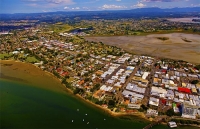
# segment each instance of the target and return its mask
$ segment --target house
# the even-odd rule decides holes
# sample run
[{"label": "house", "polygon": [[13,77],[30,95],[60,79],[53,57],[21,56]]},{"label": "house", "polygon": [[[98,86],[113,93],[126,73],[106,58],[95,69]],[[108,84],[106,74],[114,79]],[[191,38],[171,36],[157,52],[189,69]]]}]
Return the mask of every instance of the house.
[{"label": "house", "polygon": [[171,121],[169,122],[168,123],[169,127],[172,128],[176,128],[177,126],[176,122]]},{"label": "house", "polygon": [[157,110],[149,109],[148,108],[147,113],[146,115],[155,116],[159,115],[158,114],[158,111]]},{"label": "house", "polygon": [[144,72],[143,76],[142,74],[142,79],[146,79],[149,74],[149,72]]},{"label": "house", "polygon": [[140,109],[140,106],[142,105],[138,104],[133,104],[129,103],[128,106],[128,108],[136,109]]},{"label": "house", "polygon": [[158,106],[159,104],[159,99],[152,97],[150,97],[149,102],[150,105]]},{"label": "house", "polygon": [[167,90],[160,87],[158,87],[152,86],[151,91],[151,95],[152,95],[164,98],[167,96]]}]

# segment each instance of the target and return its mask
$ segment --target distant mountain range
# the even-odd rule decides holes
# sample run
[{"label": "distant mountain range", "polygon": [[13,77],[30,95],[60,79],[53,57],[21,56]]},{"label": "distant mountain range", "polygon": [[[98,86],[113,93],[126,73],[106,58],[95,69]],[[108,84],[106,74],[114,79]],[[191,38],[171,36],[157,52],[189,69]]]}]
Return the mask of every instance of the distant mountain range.
[{"label": "distant mountain range", "polygon": [[168,18],[187,17],[200,17],[200,7],[189,7],[187,8],[172,8],[168,9],[154,8],[140,8],[129,10],[113,10],[93,11],[63,11],[53,12],[33,13],[26,13],[6,14],[0,14],[0,21],[20,20],[38,20],[41,22],[53,23],[58,22],[64,22],[67,20],[65,19],[71,20],[75,19],[82,20],[101,19],[114,19],[133,18],[137,19],[140,18]]},{"label": "distant mountain range", "polygon": [[132,9],[133,11],[140,12],[199,12],[200,14],[200,7],[192,7],[178,8],[168,8],[164,9],[158,8],[154,7],[156,8],[142,8]]}]

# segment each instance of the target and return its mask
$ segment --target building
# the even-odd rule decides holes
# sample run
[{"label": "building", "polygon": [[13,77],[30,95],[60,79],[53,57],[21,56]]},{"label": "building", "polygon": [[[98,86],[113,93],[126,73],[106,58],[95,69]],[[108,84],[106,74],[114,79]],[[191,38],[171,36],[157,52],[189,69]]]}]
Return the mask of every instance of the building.
[{"label": "building", "polygon": [[187,118],[197,119],[196,118],[196,116],[198,112],[198,108],[200,107],[196,106],[192,106],[185,103],[183,103],[182,110],[182,117]]},{"label": "building", "polygon": [[176,122],[170,121],[172,122],[168,122],[169,127],[172,128],[176,128],[177,126]]}]

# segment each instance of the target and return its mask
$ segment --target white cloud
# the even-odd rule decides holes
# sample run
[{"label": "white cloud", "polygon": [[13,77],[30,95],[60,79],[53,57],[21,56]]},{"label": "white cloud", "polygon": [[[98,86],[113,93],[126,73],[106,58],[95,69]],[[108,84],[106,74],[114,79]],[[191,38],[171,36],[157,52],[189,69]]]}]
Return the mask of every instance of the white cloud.
[{"label": "white cloud", "polygon": [[55,4],[73,4],[75,3],[71,0],[46,0],[47,2]]},{"label": "white cloud", "polygon": [[179,1],[181,0],[142,0],[142,2],[174,2]]},{"label": "white cloud", "polygon": [[128,8],[126,6],[122,6],[114,5],[108,5],[106,4],[101,7],[99,8],[102,9],[123,9]]},{"label": "white cloud", "polygon": [[115,1],[120,2],[122,0],[117,0]]},{"label": "white cloud", "polygon": [[42,10],[42,12],[50,12],[50,10]]},{"label": "white cloud", "polygon": [[81,8],[79,7],[74,7],[76,8],[72,8],[72,10],[79,10]]},{"label": "white cloud", "polygon": [[89,8],[87,7],[81,7],[85,10],[89,10]]},{"label": "white cloud", "polygon": [[70,9],[70,8],[66,6],[65,8],[64,6],[64,10],[66,10]]},{"label": "white cloud", "polygon": [[145,4],[139,2],[135,5],[131,6],[132,8],[136,8],[134,7],[138,8],[142,8],[146,6]]},{"label": "white cloud", "polygon": [[192,4],[189,6],[194,7],[200,7],[200,4]]}]

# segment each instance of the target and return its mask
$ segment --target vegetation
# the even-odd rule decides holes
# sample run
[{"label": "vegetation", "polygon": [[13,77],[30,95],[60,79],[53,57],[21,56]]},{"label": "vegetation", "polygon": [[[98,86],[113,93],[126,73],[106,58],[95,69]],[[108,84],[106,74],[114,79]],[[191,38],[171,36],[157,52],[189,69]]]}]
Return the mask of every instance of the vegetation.
[{"label": "vegetation", "polygon": [[195,80],[191,81],[191,84],[195,84],[199,83],[199,80]]},{"label": "vegetation", "polygon": [[172,116],[181,116],[181,114],[179,113],[175,113],[173,109],[172,108],[168,110],[167,109],[166,115],[171,117]]},{"label": "vegetation", "polygon": [[164,41],[170,39],[167,37],[157,37],[157,39]]},{"label": "vegetation", "polygon": [[109,100],[108,103],[108,107],[110,108],[115,107],[116,103],[114,100]]},{"label": "vegetation", "polygon": [[185,38],[182,38],[183,41],[188,42],[193,42]]},{"label": "vegetation", "polygon": [[76,87],[76,89],[72,92],[75,94],[81,94],[85,93],[85,90],[81,88]]},{"label": "vegetation", "polygon": [[32,56],[28,56],[26,59],[26,61],[32,63],[36,63],[40,61],[35,58],[35,57]]},{"label": "vegetation", "polygon": [[197,65],[194,67],[198,70],[200,70],[200,64],[198,65]]},{"label": "vegetation", "polygon": [[2,54],[0,54],[0,59],[3,59],[8,58],[12,56],[12,54],[4,53]]}]

